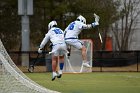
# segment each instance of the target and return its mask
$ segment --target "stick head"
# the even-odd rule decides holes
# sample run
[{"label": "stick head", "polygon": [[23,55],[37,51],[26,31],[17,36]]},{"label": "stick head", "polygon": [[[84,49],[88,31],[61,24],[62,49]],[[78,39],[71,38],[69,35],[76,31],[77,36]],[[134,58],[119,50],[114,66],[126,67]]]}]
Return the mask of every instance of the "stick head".
[{"label": "stick head", "polygon": [[99,22],[100,17],[96,14],[94,12],[95,22]]}]

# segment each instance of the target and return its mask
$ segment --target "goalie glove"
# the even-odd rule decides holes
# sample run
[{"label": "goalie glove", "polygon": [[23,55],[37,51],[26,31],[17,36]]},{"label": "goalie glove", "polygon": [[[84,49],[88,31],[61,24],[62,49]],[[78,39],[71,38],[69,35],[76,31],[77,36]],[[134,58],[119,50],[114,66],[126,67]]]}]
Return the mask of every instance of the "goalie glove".
[{"label": "goalie glove", "polygon": [[40,48],[38,49],[38,53],[42,53],[43,50]]}]

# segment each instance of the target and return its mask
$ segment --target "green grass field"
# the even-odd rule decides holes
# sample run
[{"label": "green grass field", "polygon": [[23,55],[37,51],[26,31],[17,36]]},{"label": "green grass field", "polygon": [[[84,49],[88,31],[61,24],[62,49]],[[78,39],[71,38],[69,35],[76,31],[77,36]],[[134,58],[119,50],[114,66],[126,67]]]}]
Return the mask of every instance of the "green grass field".
[{"label": "green grass field", "polygon": [[50,89],[61,92],[62,93],[140,93],[140,73],[138,72],[93,72],[93,73],[75,74],[63,74],[62,78],[60,79],[56,79],[55,81],[51,81],[51,73],[26,73],[26,75],[34,81],[43,86]]}]

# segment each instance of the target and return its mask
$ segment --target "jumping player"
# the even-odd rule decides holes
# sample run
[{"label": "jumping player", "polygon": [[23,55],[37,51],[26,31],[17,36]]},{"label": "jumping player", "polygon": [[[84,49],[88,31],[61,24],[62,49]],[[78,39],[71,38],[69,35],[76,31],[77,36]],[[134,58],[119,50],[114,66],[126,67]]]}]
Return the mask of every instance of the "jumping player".
[{"label": "jumping player", "polygon": [[[57,22],[55,21],[51,21],[48,25],[48,30],[49,30],[47,34],[45,36],[43,40],[40,45],[40,48],[38,50],[39,53],[42,53],[42,50],[46,43],[50,40],[52,44],[52,52],[51,50],[52,58],[52,71],[53,69],[52,76],[52,81],[55,80],[56,76],[57,78],[61,78],[63,68],[64,64],[64,56],[66,52],[67,54],[67,49],[66,44],[64,38],[64,33],[61,29],[57,27]],[[60,69],[57,73],[57,71],[58,57],[59,59],[59,65]]]},{"label": "jumping player", "polygon": [[89,29],[94,27],[98,25],[99,25],[99,16],[95,14],[94,13],[95,20],[96,21],[90,24],[86,24],[86,20],[82,15],[78,16],[76,20],[73,22],[71,22],[65,30],[64,32],[65,34],[65,40],[66,44],[67,44],[76,48],[80,50],[81,50],[82,54],[83,63],[82,65],[86,67],[92,67],[88,64],[90,63],[87,61],[86,47],[83,45],[82,40],[81,42],[78,38],[78,36],[83,29]]}]

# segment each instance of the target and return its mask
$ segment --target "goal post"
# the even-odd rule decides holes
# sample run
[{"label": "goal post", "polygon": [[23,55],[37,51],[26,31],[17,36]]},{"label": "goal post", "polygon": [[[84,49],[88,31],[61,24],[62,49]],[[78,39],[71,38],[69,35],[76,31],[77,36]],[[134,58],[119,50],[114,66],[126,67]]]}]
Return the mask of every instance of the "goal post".
[{"label": "goal post", "polygon": [[11,59],[4,47],[0,39],[0,93],[59,93],[59,92],[51,90],[41,86],[35,82],[33,81],[24,74],[14,63]]},{"label": "goal post", "polygon": [[93,52],[92,49],[93,49],[93,45],[92,40],[88,39],[82,39],[82,41],[87,50],[86,49],[87,56],[87,60],[89,63],[91,67],[91,68],[83,67],[82,64],[83,62],[82,58],[81,51],[71,46],[71,48],[70,57],[68,58],[69,57],[65,57],[65,64],[63,72],[66,73],[81,73],[92,72],[92,52]]}]

